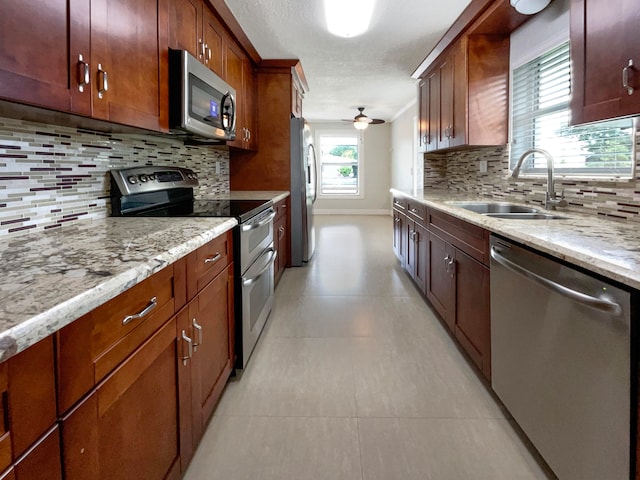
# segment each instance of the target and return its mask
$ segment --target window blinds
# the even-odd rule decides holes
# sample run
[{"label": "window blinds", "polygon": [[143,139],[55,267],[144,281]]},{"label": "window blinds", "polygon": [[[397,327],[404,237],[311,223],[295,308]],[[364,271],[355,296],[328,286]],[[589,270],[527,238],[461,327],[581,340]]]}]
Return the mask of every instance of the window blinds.
[{"label": "window blinds", "polygon": [[[569,105],[571,90],[571,69],[569,43],[565,42],[513,71],[512,135],[510,164],[512,168],[523,153],[530,148],[541,148],[549,151],[554,158],[555,169],[561,174],[597,176],[631,176],[633,171],[634,134],[633,119],[623,119],[576,127],[569,127],[570,114]],[[533,155],[526,160],[521,174],[539,174],[546,170],[546,160],[543,156]]]}]

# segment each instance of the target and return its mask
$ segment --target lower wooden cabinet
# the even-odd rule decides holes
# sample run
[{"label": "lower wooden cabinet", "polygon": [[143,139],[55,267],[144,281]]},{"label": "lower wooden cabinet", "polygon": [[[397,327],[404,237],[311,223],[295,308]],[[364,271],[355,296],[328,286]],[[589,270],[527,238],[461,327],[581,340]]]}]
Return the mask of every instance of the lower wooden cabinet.
[{"label": "lower wooden cabinet", "polygon": [[231,264],[200,292],[189,305],[189,315],[190,323],[188,327],[193,343],[193,353],[190,363],[192,427],[192,433],[194,444],[198,443],[221,395],[224,387],[231,373],[235,359],[234,348],[233,264]]},{"label": "lower wooden cabinet", "polygon": [[89,480],[107,479],[111,480],[141,478],[149,480],[179,478],[181,469],[180,454],[180,431],[178,395],[180,371],[176,363],[180,350],[176,333],[176,321],[173,317],[129,357],[61,420],[62,430],[63,460],[65,479],[76,479]]},{"label": "lower wooden cabinet", "polygon": [[53,344],[52,337],[48,337],[25,350],[0,365],[0,390],[2,397],[0,404],[0,472],[4,471],[0,478],[23,480],[56,480],[62,478],[60,463],[60,440],[57,426]]},{"label": "lower wooden cabinet", "polygon": [[404,269],[406,261],[406,254],[407,242],[406,231],[405,231],[407,219],[405,214],[394,208],[393,211],[393,250],[400,264]]},{"label": "lower wooden cabinet", "polygon": [[424,295],[427,290],[427,277],[429,261],[427,252],[428,250],[428,231],[425,227],[407,217],[405,220],[405,227],[406,235],[403,235],[403,241],[406,237],[406,246],[405,268]]},{"label": "lower wooden cabinet", "polygon": [[433,232],[429,232],[428,247],[428,261],[430,266],[427,277],[427,297],[434,308],[441,316],[451,331],[455,329],[455,266],[454,264],[455,252],[453,247]]},{"label": "lower wooden cabinet", "polygon": [[455,248],[455,269],[454,273],[455,279],[455,304],[454,308],[455,316],[455,335],[462,346],[487,379],[491,379],[491,370],[490,359],[491,355],[490,328],[490,272],[489,268],[461,251]]},{"label": "lower wooden cabinet", "polygon": [[394,198],[393,217],[393,249],[402,266],[408,273],[466,352],[488,380],[491,374],[490,356],[490,282],[488,233],[483,229],[442,212],[419,204],[414,199]]}]

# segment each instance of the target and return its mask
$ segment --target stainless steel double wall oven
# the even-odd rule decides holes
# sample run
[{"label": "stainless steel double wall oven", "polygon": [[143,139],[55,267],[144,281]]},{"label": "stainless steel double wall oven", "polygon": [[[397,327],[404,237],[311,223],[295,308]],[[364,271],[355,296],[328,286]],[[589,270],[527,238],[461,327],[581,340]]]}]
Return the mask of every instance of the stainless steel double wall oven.
[{"label": "stainless steel double wall oven", "polygon": [[277,254],[273,245],[273,222],[275,211],[270,200],[194,199],[193,188],[198,185],[197,175],[191,170],[177,167],[161,167],[146,166],[111,171],[111,188],[112,216],[183,217],[236,217],[240,225],[234,229],[234,259],[236,334],[236,368],[244,369],[272,308],[274,291],[274,264]]}]

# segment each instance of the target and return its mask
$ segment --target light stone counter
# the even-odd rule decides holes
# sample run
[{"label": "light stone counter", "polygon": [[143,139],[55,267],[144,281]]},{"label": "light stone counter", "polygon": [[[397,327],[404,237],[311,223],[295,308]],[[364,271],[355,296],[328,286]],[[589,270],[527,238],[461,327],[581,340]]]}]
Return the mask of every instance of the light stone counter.
[{"label": "light stone counter", "polygon": [[[436,190],[415,194],[410,191],[391,189],[392,194],[398,194],[421,201],[425,204],[515,241],[634,288],[640,290],[640,227],[637,223],[613,221],[565,211],[559,208],[554,214],[567,218],[544,220],[512,220],[488,217],[456,206],[459,202],[472,202],[501,201],[497,199],[469,195],[455,194]],[[529,205],[537,208],[544,209],[535,205]]]},{"label": "light stone counter", "polygon": [[207,198],[214,199],[222,199],[245,200],[271,200],[274,204],[284,199],[290,195],[290,191],[241,191],[237,190],[224,194],[219,194]]},{"label": "light stone counter", "polygon": [[4,241],[0,244],[0,362],[53,333],[83,315],[237,225],[234,218],[107,218],[83,222],[75,226],[20,236]]}]

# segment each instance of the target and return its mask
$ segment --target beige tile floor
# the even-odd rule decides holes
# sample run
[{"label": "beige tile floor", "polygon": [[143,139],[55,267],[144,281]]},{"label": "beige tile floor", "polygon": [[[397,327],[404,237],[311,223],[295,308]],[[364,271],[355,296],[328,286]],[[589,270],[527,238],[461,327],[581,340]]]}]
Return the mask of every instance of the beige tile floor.
[{"label": "beige tile floor", "polygon": [[384,216],[316,216],[317,250],[309,266],[286,270],[277,289],[274,309],[244,374],[229,383],[185,478],[189,480],[288,480],[529,480],[554,478],[538,462],[514,429],[506,413],[491,394],[397,263],[392,253],[391,218]]}]

